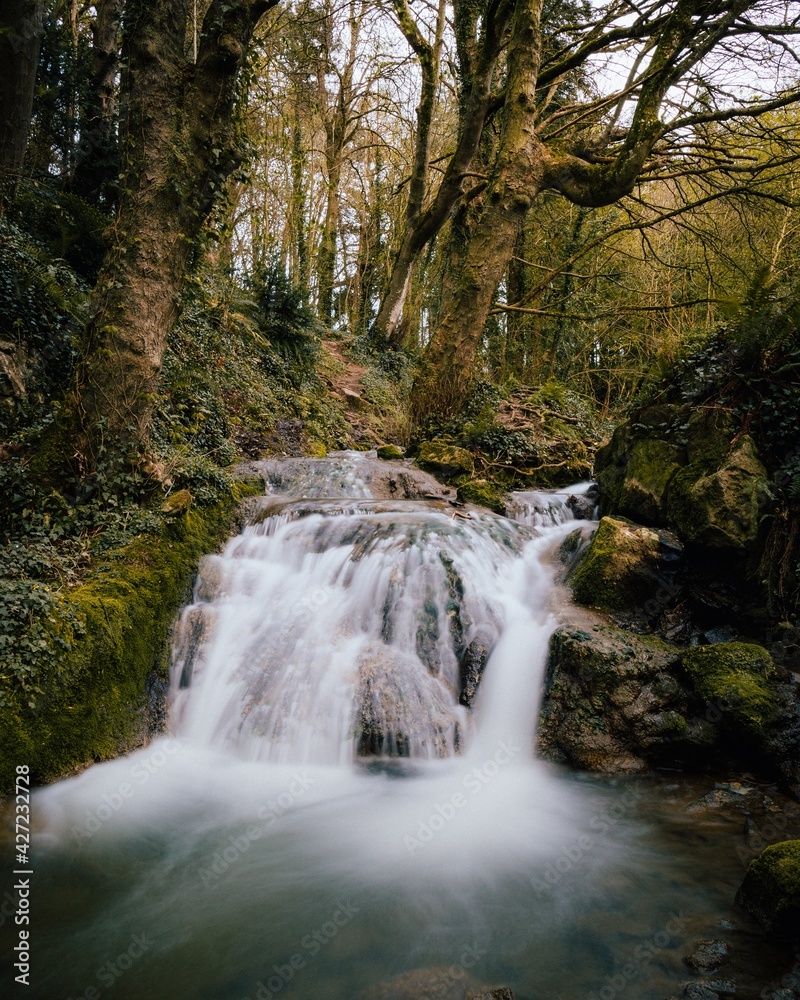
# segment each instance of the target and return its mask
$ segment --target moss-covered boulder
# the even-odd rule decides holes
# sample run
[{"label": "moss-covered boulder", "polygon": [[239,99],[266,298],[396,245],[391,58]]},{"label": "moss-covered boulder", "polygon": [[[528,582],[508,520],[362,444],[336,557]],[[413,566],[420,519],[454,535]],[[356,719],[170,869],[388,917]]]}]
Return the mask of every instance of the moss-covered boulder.
[{"label": "moss-covered boulder", "polygon": [[668,532],[658,532],[620,518],[603,517],[588,549],[567,580],[577,601],[589,606],[611,611],[631,612],[638,608],[645,616],[654,608],[647,602],[655,602],[656,606],[668,602],[675,589],[669,578],[669,567],[680,558],[681,546]]},{"label": "moss-covered boulder", "polygon": [[617,428],[610,442],[597,452],[594,471],[602,490],[601,507],[604,514],[620,514],[646,525],[667,527],[677,532],[684,541],[715,550],[743,553],[755,550],[767,489],[768,475],[752,437],[741,433],[732,414],[720,408],[694,409],[683,405],[648,406]]},{"label": "moss-covered boulder", "polygon": [[775,670],[770,654],[760,645],[738,642],[729,642],[689,649],[683,653],[682,664],[696,693],[719,717],[720,725],[733,734],[759,740],[765,735],[766,728],[776,715],[778,704],[768,682],[774,676]]},{"label": "moss-covered boulder", "polygon": [[701,471],[708,457],[702,453],[696,461],[675,474],[671,479],[666,492],[665,509],[667,522],[675,527],[687,541],[711,548],[744,551],[753,549],[757,541],[768,476],[751,437],[744,435],[717,468],[707,473]]},{"label": "moss-covered boulder", "polygon": [[545,757],[595,772],[640,771],[651,767],[706,759],[716,740],[716,730],[703,716],[691,694],[679,679],[680,650],[653,636],[644,636],[603,623],[600,618],[587,617],[583,622],[558,628],[551,640],[538,738],[540,751]]},{"label": "moss-covered boulder", "polygon": [[750,863],[744,880],[736,896],[736,902],[759,922],[769,937],[789,945],[800,943],[800,840],[792,840],[767,847],[760,856]]},{"label": "moss-covered boulder", "polygon": [[383,461],[399,460],[403,458],[405,453],[403,449],[393,444],[386,444],[377,448],[377,457]]},{"label": "moss-covered boulder", "polygon": [[474,479],[467,477],[463,477],[456,480],[458,499],[464,502],[486,507],[498,513],[505,513],[505,502],[507,493],[497,484],[485,479]]},{"label": "moss-covered boulder", "polygon": [[663,524],[666,512],[664,501],[667,488],[672,478],[681,468],[680,460],[682,452],[679,446],[664,441],[644,438],[634,442],[631,446],[627,473],[620,489],[619,508],[622,513],[646,525]]},{"label": "moss-covered boulder", "polygon": [[423,442],[418,449],[417,464],[425,470],[448,477],[453,477],[465,474],[472,475],[474,470],[474,458],[471,452],[443,439],[438,438],[430,441]]}]

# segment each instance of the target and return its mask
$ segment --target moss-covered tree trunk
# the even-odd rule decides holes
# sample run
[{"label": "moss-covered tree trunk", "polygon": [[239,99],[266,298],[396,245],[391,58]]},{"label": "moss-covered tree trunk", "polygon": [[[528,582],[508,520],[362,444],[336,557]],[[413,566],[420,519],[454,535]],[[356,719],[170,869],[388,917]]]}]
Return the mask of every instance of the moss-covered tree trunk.
[{"label": "moss-covered tree trunk", "polygon": [[102,267],[92,299],[75,392],[81,427],[78,455],[89,468],[109,453],[137,465],[147,453],[148,434],[167,338],[178,316],[181,294],[196,241],[226,181],[242,160],[234,117],[240,75],[257,22],[278,0],[213,0],[204,20],[196,64],[186,52],[187,26],[185,5],[162,1],[128,0],[124,12],[121,106],[122,191],[114,227],[114,241]]},{"label": "moss-covered tree trunk", "polygon": [[[539,75],[543,46],[541,23],[543,0],[518,0],[514,7],[503,110],[503,125],[494,169],[483,197],[482,213],[463,255],[463,264],[455,291],[432,336],[413,393],[415,417],[420,423],[433,414],[452,415],[464,405],[474,373],[474,365],[495,291],[511,257],[531,203],[546,187],[558,191],[575,204],[593,207],[611,204],[631,191],[664,127],[658,117],[665,93],[730,30],[746,2],[721,12],[700,0],[678,0],[669,13],[650,24],[645,14],[636,35],[654,38],[654,51],[637,95],[636,106],[625,139],[614,146],[614,155],[587,159],[571,152],[569,147],[540,138],[537,121],[542,108],[537,93],[559,78],[552,68]],[[719,14],[719,19],[704,32],[704,20]],[[572,55],[567,55],[564,65],[571,66]]]},{"label": "moss-covered tree trunk", "polygon": [[0,0],[0,207],[12,197],[21,175],[29,135],[39,54],[43,32],[44,3],[40,0]]}]

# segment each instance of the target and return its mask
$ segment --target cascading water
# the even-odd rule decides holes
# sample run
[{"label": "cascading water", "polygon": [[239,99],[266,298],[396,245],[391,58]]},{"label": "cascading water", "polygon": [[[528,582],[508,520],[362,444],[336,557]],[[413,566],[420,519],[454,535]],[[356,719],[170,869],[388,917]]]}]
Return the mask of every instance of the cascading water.
[{"label": "cascading water", "polygon": [[[170,734],[142,750],[40,791],[35,798],[39,965],[29,997],[104,996],[106,988],[129,1000],[167,996],[181,1000],[270,1000],[277,995],[319,1000],[464,998],[468,988],[507,982],[519,997],[590,998],[655,935],[667,936],[646,962],[638,958],[630,997],[664,1000],[684,972],[681,958],[686,922],[686,899],[702,915],[724,911],[727,887],[698,888],[709,859],[675,848],[680,834],[655,833],[639,814],[650,796],[648,782],[578,781],[535,759],[532,749],[547,643],[567,598],[555,581],[554,554],[577,524],[561,515],[538,528],[441,500],[385,499],[409,491],[402,467],[381,472],[384,498],[372,498],[369,458],[346,454],[328,459],[272,461],[261,466],[271,485],[259,512],[222,553],[204,559],[194,597],[176,628]],[[658,804],[679,793],[659,790]]]}]

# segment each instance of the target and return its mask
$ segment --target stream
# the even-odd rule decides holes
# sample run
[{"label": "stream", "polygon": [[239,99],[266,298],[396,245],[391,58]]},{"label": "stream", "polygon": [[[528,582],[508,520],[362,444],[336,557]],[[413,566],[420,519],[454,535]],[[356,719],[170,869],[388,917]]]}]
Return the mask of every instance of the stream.
[{"label": "stream", "polygon": [[[576,775],[534,757],[534,738],[549,636],[569,609],[570,597],[558,581],[558,546],[576,525],[564,495],[517,495],[512,519],[434,499],[374,499],[356,453],[324,459],[284,459],[261,463],[271,485],[243,532],[202,562],[192,603],[184,610],[174,636],[169,732],[135,752],[35,793],[33,971],[28,997],[205,1000],[464,998],[469,988],[508,985],[519,1000],[669,1000],[695,977],[683,961],[699,939],[725,936],[734,946],[737,997],[757,996],[756,985],[778,975],[778,960],[732,901],[744,871],[741,817],[690,807],[714,788],[713,780],[670,774],[623,777]],[[475,692],[481,650],[490,652]]]}]

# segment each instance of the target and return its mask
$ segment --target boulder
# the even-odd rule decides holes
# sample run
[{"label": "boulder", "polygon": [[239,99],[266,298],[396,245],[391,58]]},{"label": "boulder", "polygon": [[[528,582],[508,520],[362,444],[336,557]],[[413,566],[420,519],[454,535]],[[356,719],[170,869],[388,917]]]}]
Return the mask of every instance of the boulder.
[{"label": "boulder", "polygon": [[768,847],[748,867],[745,878],[736,896],[736,903],[757,920],[769,937],[789,945],[800,943],[800,840],[791,840]]},{"label": "boulder", "polygon": [[595,772],[641,771],[653,766],[676,764],[687,758],[694,760],[705,758],[715,739],[715,729],[695,711],[696,703],[679,679],[680,650],[653,636],[644,636],[592,619],[577,625],[565,625],[556,630],[551,640],[538,738],[540,751],[546,757]]},{"label": "boulder", "polygon": [[435,439],[421,443],[417,458],[417,463],[421,468],[434,473],[451,477],[463,474],[472,475],[474,470],[474,459],[472,453],[467,450],[442,439]]},{"label": "boulder", "polygon": [[393,444],[386,444],[377,448],[377,457],[382,460],[386,461],[395,460],[399,460],[403,458],[405,453],[404,450]]},{"label": "boulder", "polygon": [[687,965],[696,972],[703,973],[711,973],[720,968],[727,958],[728,954],[728,946],[723,940],[708,940],[698,941],[694,950],[685,960]]},{"label": "boulder", "polygon": [[567,579],[577,601],[589,606],[611,611],[630,611],[635,608],[647,617],[669,603],[677,589],[671,578],[672,568],[681,556],[681,545],[671,533],[640,526],[621,518],[603,517],[586,553]]},{"label": "boulder", "polygon": [[687,542],[712,549],[736,553],[749,552],[756,546],[767,490],[768,475],[750,435],[738,435],[733,415],[720,409],[696,409],[675,405],[648,406],[617,428],[610,442],[597,452],[594,472],[602,491],[601,504],[603,514],[620,514],[648,526],[668,526]]},{"label": "boulder", "polygon": [[756,447],[750,436],[744,435],[719,468],[706,474],[701,474],[697,463],[693,463],[672,476],[666,492],[666,521],[677,530],[686,541],[714,549],[724,549],[743,552],[753,549],[757,541],[767,485],[768,475],[758,456]]},{"label": "boulder", "polygon": [[463,502],[482,506],[501,514],[505,512],[506,491],[496,484],[484,479],[473,479],[467,476],[457,479],[458,499]]},{"label": "boulder", "polygon": [[688,649],[682,655],[682,665],[691,681],[694,691],[718,715],[720,726],[734,736],[760,740],[764,736],[767,726],[775,716],[778,707],[775,695],[766,682],[776,673],[768,650],[758,645],[739,642],[728,642]]},{"label": "boulder", "polygon": [[187,489],[182,489],[170,495],[163,503],[161,507],[162,513],[169,517],[177,516],[185,513],[190,507],[192,503],[192,493]]}]

